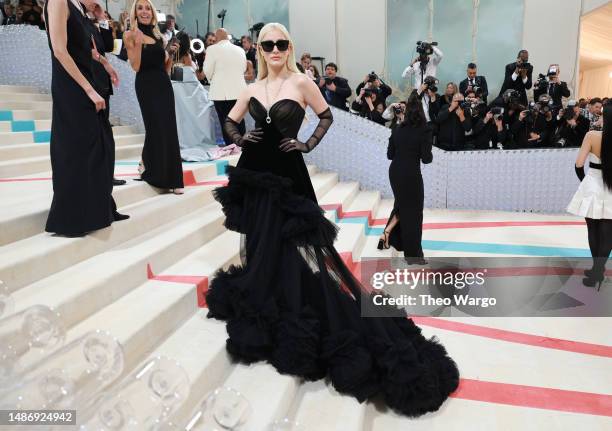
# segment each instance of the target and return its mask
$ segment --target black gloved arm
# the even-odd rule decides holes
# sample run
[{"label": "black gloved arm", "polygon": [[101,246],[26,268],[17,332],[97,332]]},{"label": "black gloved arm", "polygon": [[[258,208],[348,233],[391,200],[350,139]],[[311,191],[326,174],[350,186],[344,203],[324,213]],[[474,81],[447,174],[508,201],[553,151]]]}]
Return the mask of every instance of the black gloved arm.
[{"label": "black gloved arm", "polygon": [[580,181],[582,181],[584,178],[585,177],[584,166],[579,167],[575,165],[575,172]]},{"label": "black gloved arm", "polygon": [[316,128],[310,138],[304,143],[294,138],[283,138],[280,143],[279,148],[283,151],[287,152],[289,151],[298,150],[304,153],[308,153],[314,149],[324,137],[333,122],[333,116],[329,107],[318,115],[320,120]]},{"label": "black gloved arm", "polygon": [[247,133],[243,136],[240,132],[239,128],[239,124],[228,116],[224,123],[224,129],[234,144],[240,147],[243,147],[249,144],[254,143],[258,143],[262,141],[263,135],[263,130],[259,128],[254,129]]}]

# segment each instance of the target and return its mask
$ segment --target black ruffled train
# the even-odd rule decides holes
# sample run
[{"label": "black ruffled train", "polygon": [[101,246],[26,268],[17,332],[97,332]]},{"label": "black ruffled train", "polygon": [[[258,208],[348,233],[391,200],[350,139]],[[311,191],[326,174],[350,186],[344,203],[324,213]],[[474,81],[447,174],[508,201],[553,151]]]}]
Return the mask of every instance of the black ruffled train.
[{"label": "black ruffled train", "polygon": [[218,271],[206,295],[210,317],[227,320],[227,350],[235,360],[250,362],[266,360],[280,372],[311,380],[327,377],[338,391],[353,396],[361,401],[382,395],[387,405],[403,415],[416,416],[437,410],[459,384],[459,373],[455,363],[435,339],[426,339],[419,328],[399,310],[395,310],[395,317],[361,317],[362,302],[368,295],[350,272],[333,246],[338,228],[325,218],[323,212],[314,201],[293,192],[292,180],[270,173],[229,167],[229,186],[215,189],[215,198],[222,204],[227,228],[245,234],[243,264]]}]

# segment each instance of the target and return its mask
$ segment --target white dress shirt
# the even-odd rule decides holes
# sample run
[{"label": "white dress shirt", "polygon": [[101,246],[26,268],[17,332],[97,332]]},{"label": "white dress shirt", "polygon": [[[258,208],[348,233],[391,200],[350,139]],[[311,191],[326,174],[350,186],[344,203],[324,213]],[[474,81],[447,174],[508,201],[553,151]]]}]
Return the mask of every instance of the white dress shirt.
[{"label": "white dress shirt", "polygon": [[[413,75],[414,75],[414,86],[417,90],[423,83],[425,77],[430,76],[436,77],[437,67],[443,57],[442,51],[437,46],[432,46],[433,53],[423,72],[421,69],[421,62],[417,61],[412,65],[407,67],[402,73],[402,77],[406,79]],[[429,96],[427,93],[422,96],[422,104],[427,122],[431,121],[429,114]]]},{"label": "white dress shirt", "polygon": [[430,59],[425,68],[424,74],[421,70],[421,62],[419,61],[415,62],[414,64],[409,66],[404,70],[401,77],[406,79],[413,75],[415,78],[414,83],[414,87],[417,88],[421,86],[425,77],[430,76],[436,76],[437,72],[437,67],[443,58],[443,54],[439,48],[435,46],[432,46],[433,54]]},{"label": "white dress shirt", "polygon": [[175,29],[171,30],[168,29],[162,34],[166,41],[169,42],[178,32],[179,31]]}]

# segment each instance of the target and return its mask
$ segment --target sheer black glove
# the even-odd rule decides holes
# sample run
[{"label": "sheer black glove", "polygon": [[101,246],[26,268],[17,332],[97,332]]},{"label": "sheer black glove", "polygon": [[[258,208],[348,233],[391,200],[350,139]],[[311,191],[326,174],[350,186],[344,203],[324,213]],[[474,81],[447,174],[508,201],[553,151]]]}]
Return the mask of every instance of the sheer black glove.
[{"label": "sheer black glove", "polygon": [[234,144],[240,147],[244,147],[250,144],[256,143],[260,143],[263,138],[263,128],[258,128],[254,129],[248,132],[243,136],[240,132],[239,127],[239,123],[236,122],[229,117],[227,117],[224,123],[224,129]]},{"label": "sheer black glove", "polygon": [[297,150],[304,153],[308,153],[314,149],[322,139],[333,122],[333,116],[329,107],[318,115],[320,120],[316,128],[310,138],[304,143],[294,138],[283,138],[280,143],[279,150],[287,152]]},{"label": "sheer black glove", "polygon": [[580,167],[577,167],[575,164],[575,172],[580,181],[582,181],[584,178],[585,177],[584,166]]}]

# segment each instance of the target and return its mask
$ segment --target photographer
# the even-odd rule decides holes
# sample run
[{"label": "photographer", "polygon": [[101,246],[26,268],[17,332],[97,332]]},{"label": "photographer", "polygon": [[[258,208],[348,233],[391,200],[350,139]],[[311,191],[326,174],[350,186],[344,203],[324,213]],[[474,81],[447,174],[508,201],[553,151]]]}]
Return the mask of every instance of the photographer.
[{"label": "photographer", "polygon": [[511,126],[517,121],[521,111],[525,110],[525,107],[519,103],[520,95],[517,90],[508,89],[500,96],[493,100],[489,106],[487,111],[493,111],[496,107],[502,110],[502,121],[503,127],[507,134],[506,137],[506,142],[510,147],[514,144],[514,139],[511,132]]},{"label": "photographer", "polygon": [[570,100],[565,108],[560,110],[557,118],[558,122],[557,130],[553,144],[560,147],[577,147],[581,146],[585,135],[589,130],[589,120],[582,115],[581,115],[579,107],[574,100]]},{"label": "photographer", "polygon": [[470,131],[466,133],[466,149],[473,149],[478,148],[478,144],[477,140],[478,136],[481,131],[483,123],[487,110],[486,104],[481,100],[480,93],[473,90],[470,90],[466,92],[464,100],[460,105],[467,117],[469,117],[473,127]]},{"label": "photographer", "polygon": [[404,117],[406,102],[402,101],[403,102],[398,102],[390,104],[385,110],[382,115],[382,118],[387,121],[392,120],[388,128],[393,129],[398,126],[397,125],[402,123],[404,121]]},{"label": "photographer", "polygon": [[588,120],[590,125],[589,130],[601,131],[603,122],[602,116],[602,112],[603,104],[602,99],[596,97],[590,100],[585,108],[581,110],[581,114]]},{"label": "photographer", "polygon": [[555,128],[555,124],[553,116],[552,103],[550,96],[546,95],[542,95],[538,102],[532,102],[527,109],[520,112],[518,119],[512,126],[512,131],[515,148],[522,148],[545,147],[550,145],[551,137]]},{"label": "photographer", "polygon": [[382,81],[378,75],[373,71],[364,77],[364,79],[358,86],[356,90],[356,95],[360,94],[361,90],[366,84],[371,83],[373,87],[378,90],[378,100],[383,103],[384,106],[386,106],[386,100],[388,96],[392,94],[392,89]]},{"label": "photographer", "polygon": [[505,78],[500,93],[500,97],[507,89],[512,89],[518,91],[519,95],[519,101],[523,106],[527,106],[528,100],[526,90],[531,89],[533,84],[532,82],[533,66],[528,61],[529,55],[527,50],[520,50],[516,61],[505,66]]},{"label": "photographer", "polygon": [[449,151],[453,151],[464,150],[466,145],[466,135],[472,128],[471,118],[465,114],[460,102],[464,102],[464,97],[458,93],[454,96],[450,105],[442,105],[436,121],[439,127],[438,136],[439,147]]},{"label": "photographer", "polygon": [[178,30],[176,27],[176,21],[174,16],[172,15],[166,15],[166,20],[164,28],[162,28],[162,34],[168,43],[169,42],[177,36]]},{"label": "photographer", "polygon": [[442,60],[443,54],[437,46],[437,42],[433,42],[431,43],[418,41],[416,51],[419,54],[403,72],[401,77],[406,79],[414,75],[414,87],[419,88],[427,76],[431,76],[435,77],[437,73],[437,67]]},{"label": "photographer", "polygon": [[[432,127],[435,136],[437,131],[434,124],[442,105],[442,98],[437,93],[438,89],[437,85],[439,81],[434,76],[427,76],[417,91],[417,95],[421,99],[427,123]],[[450,99],[448,105],[451,101]]]},{"label": "photographer", "polygon": [[534,100],[539,100],[540,96],[544,94],[549,95],[553,102],[553,105],[559,109],[562,107],[562,97],[570,97],[570,91],[567,86],[566,82],[559,80],[560,71],[559,66],[555,64],[550,64],[546,77],[540,73],[534,88]]},{"label": "photographer", "polygon": [[360,93],[354,101],[351,106],[352,111],[361,116],[384,126],[386,121],[382,116],[384,109],[383,103],[378,99],[379,91],[372,83],[367,83],[366,86],[361,89]]},{"label": "photographer", "polygon": [[346,79],[337,76],[337,65],[334,63],[328,63],[325,68],[325,76],[320,78],[318,84],[321,92],[329,105],[347,111],[349,110],[346,101],[349,96],[350,98],[351,90]]},{"label": "photographer", "polygon": [[2,19],[0,23],[2,25],[10,25],[15,24],[17,23],[17,19],[15,14],[14,11],[13,5],[7,0],[5,0],[5,1],[3,5],[3,12]]},{"label": "photographer", "polygon": [[242,49],[244,49],[247,60],[251,62],[253,69],[253,79],[257,76],[257,53],[256,49],[253,44],[251,37],[247,35],[243,35],[240,40]]},{"label": "photographer", "polygon": [[459,83],[459,91],[466,97],[468,92],[473,90],[477,92],[481,95],[481,100],[485,103],[487,102],[488,92],[488,86],[485,76],[477,76],[477,66],[473,63],[469,63],[467,67],[467,78]]},{"label": "photographer", "polygon": [[429,111],[430,98],[427,92],[423,93],[420,89],[426,78],[434,79],[437,73],[437,67],[442,60],[443,54],[437,46],[437,42],[430,42],[432,43],[418,41],[416,45],[416,50],[418,55],[402,73],[402,78],[408,79],[409,77],[414,76],[414,80],[413,87],[419,90],[418,94],[421,99],[426,119],[428,123],[432,121]]}]

